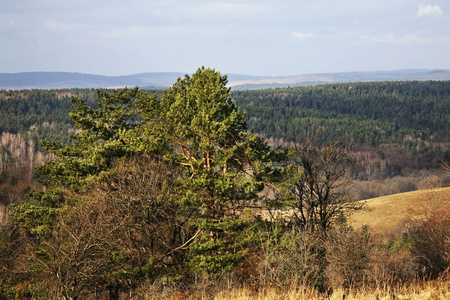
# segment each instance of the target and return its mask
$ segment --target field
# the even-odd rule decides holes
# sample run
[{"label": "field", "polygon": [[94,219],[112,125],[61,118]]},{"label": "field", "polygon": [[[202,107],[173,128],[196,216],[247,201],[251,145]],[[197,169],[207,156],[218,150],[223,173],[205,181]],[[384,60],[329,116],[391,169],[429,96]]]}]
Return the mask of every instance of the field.
[{"label": "field", "polygon": [[163,298],[167,299],[176,300],[180,299],[187,300],[195,299],[200,300],[212,299],[219,300],[283,300],[295,300],[299,299],[318,300],[339,300],[343,299],[350,300],[392,300],[397,299],[420,300],[441,300],[450,299],[450,280],[442,279],[425,282],[418,282],[393,288],[387,286],[383,288],[375,288],[367,287],[356,290],[350,290],[338,289],[329,294],[322,294],[313,289],[306,287],[274,288],[264,288],[258,291],[251,288],[240,288],[216,290],[198,288],[194,293],[186,293],[178,291],[160,294],[151,288],[144,292],[130,299],[159,299]]},{"label": "field", "polygon": [[366,208],[363,210],[355,212],[349,219],[349,224],[356,228],[367,225],[370,231],[376,234],[386,235],[395,231],[400,232],[407,231],[412,222],[426,217],[426,214],[436,207],[450,206],[450,188],[448,188],[429,189],[403,193],[369,199],[364,201]]}]

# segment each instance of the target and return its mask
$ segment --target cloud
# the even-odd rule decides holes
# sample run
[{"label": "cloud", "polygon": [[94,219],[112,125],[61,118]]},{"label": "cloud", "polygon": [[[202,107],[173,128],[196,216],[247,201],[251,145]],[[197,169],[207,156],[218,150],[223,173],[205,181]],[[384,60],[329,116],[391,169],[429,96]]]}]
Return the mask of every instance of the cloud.
[{"label": "cloud", "polygon": [[442,15],[442,13],[443,13],[441,9],[438,5],[434,5],[434,6],[430,4],[424,5],[420,4],[418,9],[417,16],[417,17],[430,16],[435,16]]},{"label": "cloud", "polygon": [[292,32],[290,33],[291,37],[298,39],[304,39],[313,38],[315,35],[311,33]]},{"label": "cloud", "polygon": [[45,21],[45,27],[51,30],[58,31],[65,31],[69,30],[80,29],[80,25],[76,24],[73,24],[65,22],[61,22],[50,19]]},{"label": "cloud", "polygon": [[376,36],[371,36],[361,35],[360,37],[363,42],[375,43],[382,44],[447,44],[450,42],[450,38],[446,37],[425,37],[414,34],[405,34],[401,36],[396,36],[390,33]]}]

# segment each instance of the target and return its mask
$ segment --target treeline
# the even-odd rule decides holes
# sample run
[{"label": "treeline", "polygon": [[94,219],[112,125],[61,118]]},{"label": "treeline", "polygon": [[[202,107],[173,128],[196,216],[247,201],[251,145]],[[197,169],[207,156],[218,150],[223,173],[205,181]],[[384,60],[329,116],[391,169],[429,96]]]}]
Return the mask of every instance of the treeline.
[{"label": "treeline", "polygon": [[449,235],[448,207],[434,206],[427,214],[427,219],[416,223],[411,231],[397,240],[377,242],[367,229],[353,229],[346,222],[349,213],[363,207],[348,193],[346,177],[351,162],[346,148],[334,142],[319,146],[307,140],[298,148],[272,148],[260,137],[247,129],[245,119],[232,100],[226,77],[211,69],[200,68],[191,76],[180,79],[159,97],[136,89],[124,89],[111,92],[98,90],[94,105],[78,97],[72,97],[69,115],[76,130],[70,143],[59,141],[43,142],[42,147],[54,157],[36,168],[42,187],[32,190],[27,197],[0,209],[0,297],[8,299],[118,299],[126,297],[134,299],[161,298],[169,291],[192,293],[201,281],[214,288],[225,282],[226,288],[252,286],[256,291],[268,287],[308,287],[329,296],[335,288],[354,289],[367,283],[377,286],[437,278],[449,267],[449,244],[442,244],[441,237]]},{"label": "treeline", "polygon": [[232,92],[233,99],[239,108],[247,112],[247,120],[249,127],[259,133],[272,138],[299,142],[310,137],[314,137],[321,143],[332,140],[340,139],[344,143],[353,143],[375,147],[384,143],[393,143],[402,144],[409,140],[416,144],[420,141],[437,142],[450,142],[450,81],[429,81],[427,82],[386,82],[334,84],[315,86],[272,89],[268,90],[238,91]]},{"label": "treeline", "polygon": [[[450,142],[450,81],[398,82],[346,83],[303,87],[283,88],[260,90],[233,91],[231,95],[238,108],[246,111],[246,118],[249,128],[269,138],[299,142],[312,136],[320,143],[340,139],[344,143],[352,142],[361,145],[377,146],[386,143],[407,144],[411,141],[415,146],[422,141],[426,147],[429,143],[441,143]],[[72,125],[68,115],[71,96],[83,98],[94,105],[95,89],[67,89],[65,90],[40,90],[0,91],[0,132],[30,134],[36,142],[40,139],[68,141],[67,130]],[[161,97],[162,91],[149,90],[148,93]],[[51,132],[45,129],[49,123],[54,124]]]},{"label": "treeline", "polygon": [[[246,111],[246,121],[249,128],[264,138],[273,146],[301,144],[305,140],[313,137],[318,145],[339,139],[343,145],[352,144],[353,157],[361,163],[351,171],[353,178],[362,180],[383,179],[407,175],[423,169],[439,168],[443,162],[450,162],[450,82],[443,81],[409,82],[383,82],[334,84],[317,86],[231,92],[231,98],[240,111]],[[34,149],[35,153],[42,152],[38,141],[60,141],[66,144],[72,142],[68,133],[74,133],[74,126],[68,115],[72,97],[80,97],[95,108],[96,91],[92,89],[64,89],[62,90],[38,90],[0,91],[0,133],[9,133],[24,139],[28,149]],[[2,161],[12,166],[2,176],[7,183],[13,177],[13,182],[17,179],[21,180],[20,173],[27,174],[23,178],[30,178],[29,174],[32,170],[25,170],[27,157],[14,156],[1,144],[3,156]],[[162,90],[147,90],[146,93],[154,95],[158,98],[162,97]],[[12,169],[22,160],[21,171]]]}]

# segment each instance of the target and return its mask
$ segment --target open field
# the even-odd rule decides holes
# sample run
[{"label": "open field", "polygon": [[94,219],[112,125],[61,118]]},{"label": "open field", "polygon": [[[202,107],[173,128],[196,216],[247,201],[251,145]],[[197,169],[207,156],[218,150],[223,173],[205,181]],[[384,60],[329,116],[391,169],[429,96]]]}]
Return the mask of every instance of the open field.
[{"label": "open field", "polygon": [[407,230],[408,224],[416,220],[426,217],[426,214],[436,207],[450,206],[450,187],[446,188],[442,188],[414,191],[375,198],[362,201],[367,205],[365,210],[358,211],[349,217],[349,224],[356,228],[367,225],[372,232],[384,235],[399,229],[402,231]]},{"label": "open field", "polygon": [[290,300],[304,299],[315,300],[339,300],[343,299],[350,300],[392,300],[397,299],[420,300],[439,300],[450,299],[450,280],[433,280],[433,281],[413,283],[396,287],[372,288],[368,287],[355,290],[347,290],[341,289],[335,290],[328,295],[325,293],[320,293],[309,287],[303,287],[299,286],[295,287],[279,288],[263,288],[257,291],[251,288],[238,288],[218,290],[204,290],[200,289],[193,293],[186,293],[178,291],[168,294],[163,295],[156,293],[150,289],[139,296],[145,299],[158,299],[162,296],[167,299],[173,300],[178,299],[190,300],[193,299],[202,300],[206,299],[225,300],[244,300],[248,299],[267,300],[279,300],[283,299]]}]

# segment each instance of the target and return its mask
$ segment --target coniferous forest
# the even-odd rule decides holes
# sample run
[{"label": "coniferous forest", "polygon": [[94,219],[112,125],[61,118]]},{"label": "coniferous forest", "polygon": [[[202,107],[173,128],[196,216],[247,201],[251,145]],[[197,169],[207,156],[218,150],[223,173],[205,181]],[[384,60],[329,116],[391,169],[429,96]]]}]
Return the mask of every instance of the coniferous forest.
[{"label": "coniferous forest", "polygon": [[395,184],[386,194],[413,190],[430,183],[443,187],[449,185],[450,141],[450,81],[352,83],[233,92],[227,85],[227,77],[214,70],[201,67],[194,74],[179,78],[169,90],[142,90],[135,88],[93,90],[87,89],[0,91],[0,189],[0,299],[100,299],[215,298],[222,290],[245,289],[258,296],[269,288],[281,292],[296,288],[305,298],[330,297],[339,290],[344,293],[369,287],[390,292],[400,287],[438,281],[442,288],[437,296],[448,297],[450,250],[450,213],[448,195],[438,204],[423,209],[424,217],[388,236],[376,236],[366,227],[354,229],[348,221],[351,213],[366,209],[360,200],[382,193],[364,188],[364,183]]}]

